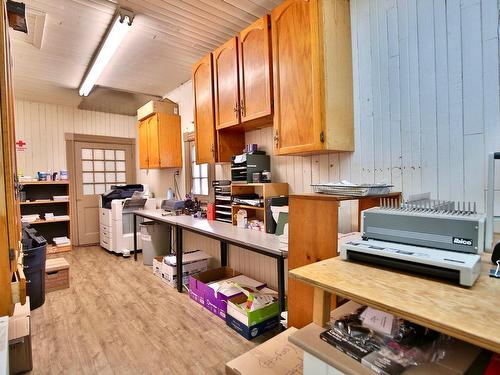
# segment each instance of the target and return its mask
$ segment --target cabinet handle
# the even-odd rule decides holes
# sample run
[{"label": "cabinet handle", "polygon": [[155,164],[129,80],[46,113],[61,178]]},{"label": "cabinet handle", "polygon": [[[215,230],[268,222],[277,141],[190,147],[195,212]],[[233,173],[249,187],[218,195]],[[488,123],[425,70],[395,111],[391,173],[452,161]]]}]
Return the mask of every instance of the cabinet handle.
[{"label": "cabinet handle", "polygon": [[240,107],[238,102],[236,102],[235,107],[234,106],[233,110],[235,114],[235,117],[238,118],[238,114],[240,111]]},{"label": "cabinet handle", "polygon": [[245,108],[244,101],[242,98],[240,101],[240,111],[241,117],[245,117],[246,116],[246,112]]},{"label": "cabinet handle", "polygon": [[214,159],[215,159],[215,149],[214,144],[212,144],[211,149],[212,154]]},{"label": "cabinet handle", "polygon": [[279,137],[277,129],[273,138],[273,139],[275,143],[275,147],[278,147],[279,141]]}]

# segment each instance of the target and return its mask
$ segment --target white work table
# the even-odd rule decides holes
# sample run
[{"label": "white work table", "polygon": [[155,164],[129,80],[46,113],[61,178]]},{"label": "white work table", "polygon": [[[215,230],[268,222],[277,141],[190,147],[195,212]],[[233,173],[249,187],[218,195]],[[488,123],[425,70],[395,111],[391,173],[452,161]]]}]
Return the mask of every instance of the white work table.
[{"label": "white work table", "polygon": [[[134,259],[137,260],[137,216],[166,224],[175,231],[176,240],[177,274],[182,274],[182,252],[183,248],[182,233],[185,230],[199,234],[220,241],[221,262],[221,266],[227,266],[227,257],[228,245],[234,245],[250,251],[277,259],[278,285],[278,291],[280,303],[280,311],[284,311],[285,301],[285,280],[284,259],[288,257],[288,252],[279,249],[280,245],[278,237],[272,234],[240,228],[228,223],[195,218],[191,216],[185,215],[174,216],[166,213],[165,211],[159,209],[157,210],[140,210],[134,212]],[[177,288],[179,292],[182,292],[182,278],[179,276]]]}]

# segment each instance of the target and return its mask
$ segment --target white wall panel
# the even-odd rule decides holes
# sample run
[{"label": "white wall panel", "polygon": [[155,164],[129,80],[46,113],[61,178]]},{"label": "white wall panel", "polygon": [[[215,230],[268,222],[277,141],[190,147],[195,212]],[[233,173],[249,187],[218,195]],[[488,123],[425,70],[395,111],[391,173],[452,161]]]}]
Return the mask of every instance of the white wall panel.
[{"label": "white wall panel", "polygon": [[135,117],[79,110],[74,107],[16,100],[15,105],[16,127],[16,140],[21,139],[27,143],[26,150],[17,152],[18,166],[19,172],[25,175],[35,176],[37,171],[58,171],[66,168],[65,133],[74,133],[134,138],[136,122]]}]

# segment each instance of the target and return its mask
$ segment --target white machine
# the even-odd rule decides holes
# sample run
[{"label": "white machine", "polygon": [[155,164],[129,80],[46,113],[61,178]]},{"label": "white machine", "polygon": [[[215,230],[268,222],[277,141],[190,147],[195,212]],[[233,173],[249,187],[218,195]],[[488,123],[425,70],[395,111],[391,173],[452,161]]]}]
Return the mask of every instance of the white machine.
[{"label": "white machine", "polygon": [[472,286],[479,276],[481,268],[481,257],[476,254],[471,254],[440,250],[418,246],[412,246],[399,243],[394,243],[383,241],[358,239],[341,244],[341,251],[340,255],[342,259],[357,261],[388,267],[395,268],[447,280],[465,286]]},{"label": "white machine", "polygon": [[484,248],[485,236],[485,216],[477,213],[474,204],[461,202],[437,201],[428,199],[415,202],[410,200],[398,207],[382,203],[381,207],[372,208],[362,212],[361,238],[341,244],[340,251],[342,259],[388,267],[439,278],[454,282],[464,286],[472,286],[479,276],[481,267],[481,254]]},{"label": "white machine", "polygon": [[[100,196],[99,207],[100,245],[107,250],[128,257],[133,247],[133,229],[134,211],[145,209],[156,209],[156,200],[149,197],[149,192],[146,185],[114,185],[111,190]],[[138,248],[142,247],[140,234],[137,234]]]}]

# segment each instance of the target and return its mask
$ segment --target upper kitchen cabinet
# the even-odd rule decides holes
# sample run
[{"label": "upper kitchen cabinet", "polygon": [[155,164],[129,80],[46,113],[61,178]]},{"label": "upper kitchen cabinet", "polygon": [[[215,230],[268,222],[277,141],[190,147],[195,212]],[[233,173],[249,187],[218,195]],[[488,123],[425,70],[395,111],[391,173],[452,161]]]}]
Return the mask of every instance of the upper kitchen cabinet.
[{"label": "upper kitchen cabinet", "polygon": [[214,109],[214,104],[212,66],[212,54],[209,53],[192,66],[192,77],[194,96],[194,114],[195,136],[196,159],[197,164],[208,163],[216,163],[216,135]]},{"label": "upper kitchen cabinet", "polygon": [[256,122],[258,119],[260,124],[272,124],[272,74],[270,32],[270,20],[267,14],[239,33],[239,78],[240,114],[242,123]]},{"label": "upper kitchen cabinet", "polygon": [[161,113],[156,113],[142,120],[139,124],[138,134],[139,150],[139,160],[141,169],[182,168],[181,131],[180,116]]},{"label": "upper kitchen cabinet", "polygon": [[238,87],[238,55],[237,38],[234,37],[213,52],[213,59],[215,106],[216,129],[220,129],[239,124],[240,120],[240,109]]},{"label": "upper kitchen cabinet", "polygon": [[274,97],[274,137],[275,153],[279,155],[292,154],[307,154],[325,151],[354,151],[354,143],[351,35],[349,0],[287,0],[272,11],[271,19]]},{"label": "upper kitchen cabinet", "polygon": [[139,157],[139,161],[140,169],[149,169],[148,146],[148,120],[146,119],[139,122],[138,129]]}]

